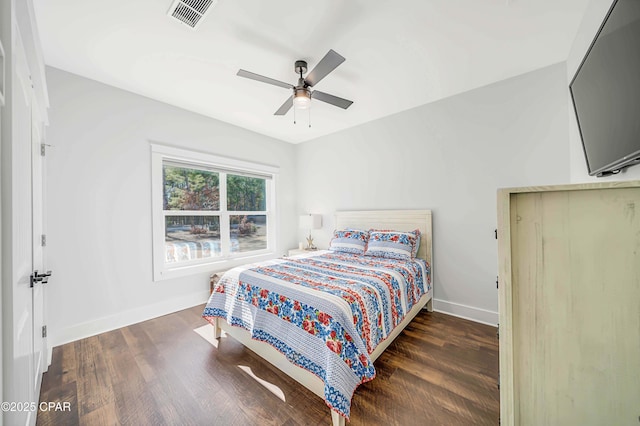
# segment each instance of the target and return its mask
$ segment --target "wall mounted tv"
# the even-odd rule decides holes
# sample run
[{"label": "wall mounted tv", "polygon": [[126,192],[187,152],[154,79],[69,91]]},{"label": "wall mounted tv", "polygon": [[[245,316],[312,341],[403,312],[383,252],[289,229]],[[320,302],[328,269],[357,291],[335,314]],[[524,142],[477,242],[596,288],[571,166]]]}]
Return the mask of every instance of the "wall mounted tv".
[{"label": "wall mounted tv", "polygon": [[570,90],[577,119],[589,173],[599,177],[617,173],[624,168],[640,163],[640,0],[615,0],[570,85]]}]

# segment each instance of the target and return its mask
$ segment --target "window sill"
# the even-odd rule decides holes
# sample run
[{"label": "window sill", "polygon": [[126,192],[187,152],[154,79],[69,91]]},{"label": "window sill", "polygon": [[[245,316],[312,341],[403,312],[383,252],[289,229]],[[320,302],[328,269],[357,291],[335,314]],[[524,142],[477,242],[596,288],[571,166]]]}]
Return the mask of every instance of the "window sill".
[{"label": "window sill", "polygon": [[184,277],[201,273],[212,273],[220,271],[225,271],[240,265],[274,259],[278,257],[273,250],[269,252],[246,256],[229,258],[211,262],[200,264],[177,267],[167,268],[154,272],[153,282]]}]

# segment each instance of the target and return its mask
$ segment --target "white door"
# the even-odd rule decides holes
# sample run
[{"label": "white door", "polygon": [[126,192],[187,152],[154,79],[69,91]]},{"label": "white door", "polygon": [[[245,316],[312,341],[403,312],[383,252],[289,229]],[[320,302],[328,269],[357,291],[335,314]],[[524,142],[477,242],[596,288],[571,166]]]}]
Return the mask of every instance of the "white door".
[{"label": "white door", "polygon": [[[39,132],[33,132],[37,122],[32,115],[34,95],[29,70],[20,38],[18,33],[14,54],[15,68],[12,90],[11,192],[10,196],[11,212],[11,275],[12,279],[10,296],[12,313],[13,333],[10,353],[13,358],[12,367],[4,379],[8,383],[3,396],[4,400],[25,403],[38,403],[39,391],[42,376],[43,344],[41,327],[43,307],[43,297],[42,284],[38,282],[32,283],[32,274],[39,261],[34,256],[42,258],[41,253],[42,247],[35,241],[41,237],[34,234],[35,229],[41,229],[42,217],[42,185],[41,160],[36,161],[34,157],[40,155]],[[29,410],[17,410],[5,413],[4,423],[11,425],[35,425],[37,412]]]},{"label": "white door", "polygon": [[[32,165],[31,171],[32,177],[32,227],[33,241],[32,245],[33,261],[32,270],[39,275],[45,275],[43,230],[43,164],[44,156],[40,153],[43,145],[43,140],[38,126],[41,121],[34,116],[32,131],[31,151]],[[38,397],[43,373],[46,369],[46,338],[43,332],[44,322],[44,297],[45,287],[48,277],[44,276],[40,282],[40,277],[36,277],[32,290],[33,319],[32,324],[33,331],[34,379],[34,387],[36,398]]]}]

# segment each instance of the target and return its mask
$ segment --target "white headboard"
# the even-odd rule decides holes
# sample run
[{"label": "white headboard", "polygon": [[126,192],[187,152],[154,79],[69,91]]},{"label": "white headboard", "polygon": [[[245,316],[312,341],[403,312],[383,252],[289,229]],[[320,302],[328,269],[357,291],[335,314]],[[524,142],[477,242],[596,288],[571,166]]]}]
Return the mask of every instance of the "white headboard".
[{"label": "white headboard", "polygon": [[[336,229],[343,229],[349,227],[365,230],[372,228],[381,229],[388,229],[400,231],[414,231],[417,227],[421,232],[421,242],[417,257],[427,261],[433,270],[432,251],[432,217],[431,210],[380,210],[378,211],[342,211],[336,212]],[[431,273],[433,278],[433,271]]]}]

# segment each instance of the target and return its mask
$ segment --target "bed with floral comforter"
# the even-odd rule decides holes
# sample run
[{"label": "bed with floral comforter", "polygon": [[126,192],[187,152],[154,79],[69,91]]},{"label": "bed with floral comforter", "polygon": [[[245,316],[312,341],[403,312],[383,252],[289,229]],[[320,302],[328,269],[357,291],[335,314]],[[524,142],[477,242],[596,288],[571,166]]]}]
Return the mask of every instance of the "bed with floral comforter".
[{"label": "bed with floral comforter", "polygon": [[375,369],[370,356],[377,346],[384,341],[410,310],[430,288],[429,265],[422,259],[400,260],[351,254],[322,251],[309,256],[290,257],[233,269],[225,274],[217,284],[204,310],[203,317],[215,325],[216,318],[224,319],[229,325],[243,328],[249,332],[252,339],[270,344],[287,358],[290,362],[318,376],[324,383],[324,399],[330,408],[348,419],[353,392],[361,384],[375,378]]}]

